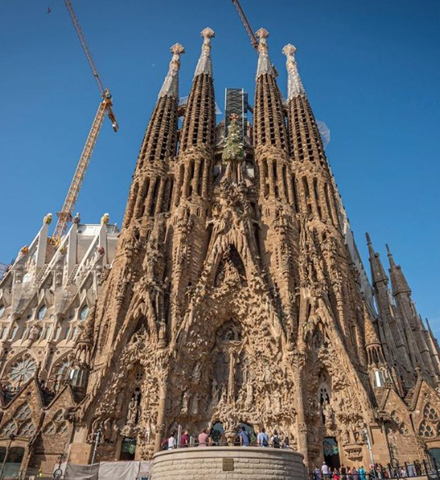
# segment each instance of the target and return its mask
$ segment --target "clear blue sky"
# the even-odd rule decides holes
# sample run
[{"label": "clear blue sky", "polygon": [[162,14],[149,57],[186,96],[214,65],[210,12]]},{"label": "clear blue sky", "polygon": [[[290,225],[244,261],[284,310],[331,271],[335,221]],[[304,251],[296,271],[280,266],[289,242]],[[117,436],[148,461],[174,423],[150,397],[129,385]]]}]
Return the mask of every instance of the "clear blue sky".
[{"label": "clear blue sky", "polygon": [[[419,313],[430,318],[436,331],[440,334],[439,274],[440,194],[440,131],[440,0],[270,0],[241,0],[254,31],[263,26],[270,31],[269,45],[271,58],[278,68],[280,89],[286,91],[285,57],[280,52],[285,43],[295,43],[301,76],[317,118],[328,123],[332,138],[327,153],[362,254],[366,258],[365,231],[369,230],[375,246],[386,263],[385,242],[390,244],[396,261],[401,264],[410,283]],[[31,243],[45,213],[59,211],[100,99],[99,94],[62,0],[0,0],[0,180],[0,261],[9,262],[23,245]],[[84,222],[97,223],[104,212],[110,212],[111,220],[121,225],[127,194],[141,140],[169,62],[169,46],[178,41],[186,47],[181,70],[181,96],[187,95],[201,45],[200,31],[208,25],[216,31],[212,50],[217,101],[223,111],[224,87],[244,87],[253,98],[256,57],[230,0],[177,1],[127,0],[72,0],[104,83],[110,86],[121,132],[114,134],[107,120],[104,125],[76,208]]]}]

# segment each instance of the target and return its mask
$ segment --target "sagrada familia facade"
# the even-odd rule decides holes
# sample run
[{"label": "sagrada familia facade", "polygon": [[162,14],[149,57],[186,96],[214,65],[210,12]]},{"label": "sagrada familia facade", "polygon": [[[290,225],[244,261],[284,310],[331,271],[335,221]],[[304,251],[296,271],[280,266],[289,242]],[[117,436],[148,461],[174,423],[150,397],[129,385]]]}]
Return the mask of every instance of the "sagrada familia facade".
[{"label": "sagrada familia facade", "polygon": [[421,460],[440,449],[440,356],[437,342],[416,311],[405,276],[389,252],[389,276],[369,238],[372,288],[363,269],[323,147],[317,124],[298,72],[294,45],[284,46],[288,78],[287,101],[283,101],[268,51],[266,29],[258,30],[259,50],[252,124],[236,113],[217,126],[211,56],[212,29],[202,30],[203,45],[186,105],[179,105],[178,78],[183,46],[174,44],[169,69],[142,142],[120,234],[104,215],[101,225],[82,225],[77,218],[59,246],[53,246],[48,236],[49,216],[32,244],[23,249],[0,283],[1,391],[0,447],[12,451],[23,472],[28,467],[50,471],[61,453],[73,463],[88,463],[94,460],[149,459],[160,447],[161,441],[180,425],[196,434],[206,427],[233,442],[238,424],[254,429],[278,430],[312,467],[325,459],[331,464],[353,465]]}]

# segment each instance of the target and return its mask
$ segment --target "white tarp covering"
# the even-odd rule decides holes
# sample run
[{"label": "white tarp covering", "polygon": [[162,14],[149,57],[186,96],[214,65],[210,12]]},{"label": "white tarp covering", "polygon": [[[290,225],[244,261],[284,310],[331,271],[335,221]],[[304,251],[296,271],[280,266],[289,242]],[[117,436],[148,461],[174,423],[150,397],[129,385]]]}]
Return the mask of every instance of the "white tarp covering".
[{"label": "white tarp covering", "polygon": [[67,464],[65,472],[65,480],[132,480],[150,478],[150,472],[151,462],[145,461],[120,461],[118,462],[102,462],[90,465],[80,465],[69,463]]}]

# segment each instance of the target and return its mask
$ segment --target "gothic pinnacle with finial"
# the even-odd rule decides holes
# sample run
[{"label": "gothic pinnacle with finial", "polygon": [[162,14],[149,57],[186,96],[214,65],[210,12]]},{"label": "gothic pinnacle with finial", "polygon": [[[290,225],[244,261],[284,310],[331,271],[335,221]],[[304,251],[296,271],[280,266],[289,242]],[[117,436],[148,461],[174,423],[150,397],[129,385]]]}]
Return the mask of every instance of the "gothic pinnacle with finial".
[{"label": "gothic pinnacle with finial", "polygon": [[197,76],[201,74],[206,74],[212,76],[212,66],[210,52],[211,54],[211,39],[215,36],[215,32],[210,28],[208,27],[202,30],[201,35],[203,37],[203,41],[201,54],[196,68],[194,76]]},{"label": "gothic pinnacle with finial", "polygon": [[163,84],[158,96],[160,98],[166,96],[171,96],[178,99],[178,72],[180,68],[180,55],[185,53],[184,47],[181,44],[177,43],[170,47],[170,51],[173,55],[170,62],[169,66],[169,70],[166,76]]},{"label": "gothic pinnacle with finial", "polygon": [[266,74],[274,75],[274,71],[271,62],[269,58],[268,51],[267,38],[269,37],[269,33],[265,28],[260,28],[255,34],[258,39],[259,39],[258,50],[259,55],[258,59],[258,63],[256,77]]},{"label": "gothic pinnacle with finial", "polygon": [[286,57],[286,65],[288,77],[288,100],[301,95],[305,95],[305,91],[299,74],[297,65],[295,57],[296,47],[291,44],[286,44],[282,50],[282,52]]}]

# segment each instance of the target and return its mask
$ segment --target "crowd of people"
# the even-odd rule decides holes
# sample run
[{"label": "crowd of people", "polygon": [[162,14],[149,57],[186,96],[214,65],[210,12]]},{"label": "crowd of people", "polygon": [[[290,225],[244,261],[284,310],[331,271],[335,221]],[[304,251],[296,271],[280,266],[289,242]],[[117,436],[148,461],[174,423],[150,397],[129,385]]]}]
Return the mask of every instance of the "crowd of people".
[{"label": "crowd of people", "polygon": [[[179,440],[174,430],[170,436],[162,441],[162,450],[190,447],[226,446],[229,444],[224,432],[217,430],[212,430],[208,435],[207,429],[203,429],[196,437],[191,436],[188,429],[185,429]],[[237,430],[234,442],[234,446],[240,446],[247,447],[251,446],[279,448],[290,448],[290,443],[288,435],[281,438],[275,429],[270,437],[263,427],[257,435],[242,425]]]},{"label": "crowd of people", "polygon": [[313,473],[313,480],[365,480],[380,479],[403,478],[419,476],[422,474],[422,465],[418,462],[414,462],[414,464],[402,466],[395,468],[390,467],[386,468],[379,463],[371,465],[367,468],[363,466],[357,467],[350,467],[342,465],[338,468],[331,468],[324,462],[321,467],[315,466]]}]

